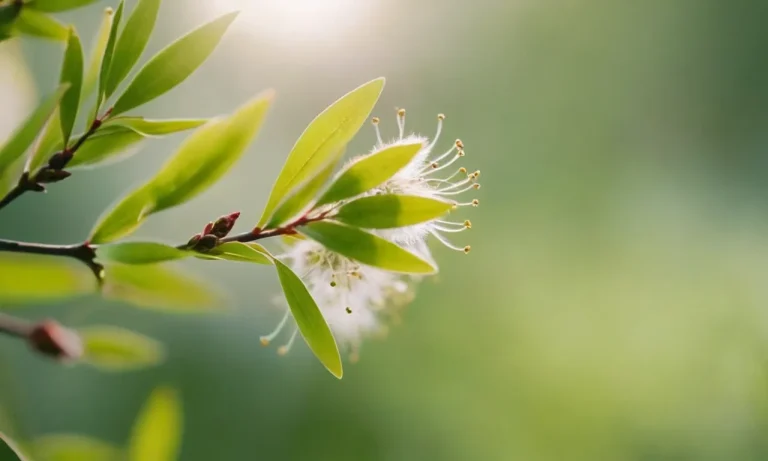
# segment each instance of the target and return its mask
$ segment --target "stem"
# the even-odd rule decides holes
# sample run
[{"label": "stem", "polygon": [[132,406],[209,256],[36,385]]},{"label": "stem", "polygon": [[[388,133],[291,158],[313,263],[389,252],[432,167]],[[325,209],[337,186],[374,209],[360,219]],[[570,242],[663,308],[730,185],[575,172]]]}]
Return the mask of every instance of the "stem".
[{"label": "stem", "polygon": [[73,245],[52,245],[22,242],[0,239],[0,251],[33,254],[56,256],[62,256],[74,258],[84,263],[93,271],[95,276],[100,280],[101,278],[100,274],[103,268],[101,265],[95,262],[96,255],[95,249],[86,243]]},{"label": "stem", "polygon": [[6,314],[0,313],[0,333],[19,338],[27,338],[31,333],[35,325],[25,320]]},{"label": "stem", "polygon": [[40,183],[39,174],[46,169],[62,170],[71,159],[79,148],[96,132],[103,122],[111,113],[111,109],[108,109],[101,117],[97,117],[86,132],[69,148],[65,148],[61,151],[53,154],[49,160],[48,165],[41,170],[35,177],[30,177],[29,172],[25,172],[20,178],[16,186],[3,197],[0,201],[0,210],[28,191],[45,191],[44,187]]}]

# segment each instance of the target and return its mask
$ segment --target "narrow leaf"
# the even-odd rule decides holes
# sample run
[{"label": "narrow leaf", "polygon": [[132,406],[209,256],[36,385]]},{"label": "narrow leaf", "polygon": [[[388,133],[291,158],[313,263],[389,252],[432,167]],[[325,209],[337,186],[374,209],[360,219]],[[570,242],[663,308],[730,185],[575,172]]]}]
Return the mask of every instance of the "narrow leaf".
[{"label": "narrow leaf", "polygon": [[312,351],[324,366],[336,377],[341,379],[343,375],[342,363],[336,342],[326,321],[316,303],[299,277],[287,266],[279,260],[274,260],[275,266],[288,304],[301,334]]},{"label": "narrow leaf", "polygon": [[423,274],[435,273],[436,269],[432,265],[410,252],[389,241],[354,227],[328,222],[315,222],[301,228],[301,232],[310,238],[322,244],[329,249],[342,255],[368,265],[396,272]]},{"label": "narrow leaf", "polygon": [[30,458],[24,456],[20,448],[7,436],[0,431],[0,460],[9,461],[26,461]]},{"label": "narrow leaf", "polygon": [[78,8],[95,2],[99,0],[34,0],[25,6],[38,10],[48,12],[58,12]]},{"label": "narrow leaf", "polygon": [[141,307],[170,312],[184,313],[201,312],[219,309],[223,302],[222,296],[206,287],[207,283],[192,277],[163,264],[139,265],[106,264],[102,293],[106,298],[120,300]]},{"label": "narrow leaf", "polygon": [[384,79],[380,78],[369,82],[352,91],[332,104],[313,120],[298,139],[287,159],[274,185],[258,225],[262,227],[269,221],[277,207],[293,189],[315,175],[317,171],[323,168],[336,156],[341,154],[343,148],[353,138],[369,115],[377,101],[384,85]]},{"label": "narrow leaf", "polygon": [[209,121],[206,119],[178,119],[160,120],[146,119],[142,117],[117,117],[111,119],[104,123],[103,127],[119,126],[128,128],[144,136],[160,136],[188,130],[199,127]]},{"label": "narrow leaf", "polygon": [[89,268],[80,262],[59,257],[14,253],[0,253],[0,300],[8,302],[40,302],[82,295],[96,291],[97,285],[96,278]]},{"label": "narrow leaf", "polygon": [[108,161],[112,162],[124,159],[137,150],[136,147],[145,137],[131,129],[120,127],[115,127],[112,129],[101,129],[95,134],[88,138],[80,147],[68,165],[69,168],[91,166]]},{"label": "narrow leaf", "polygon": [[98,247],[96,251],[99,260],[138,265],[143,264],[150,264],[179,259],[192,256],[191,252],[175,248],[161,243],[151,242],[122,242]]},{"label": "narrow leaf", "polygon": [[36,10],[28,8],[22,8],[14,24],[15,29],[24,34],[59,41],[66,41],[69,34],[67,27],[55,19],[48,15]]},{"label": "narrow leaf", "polygon": [[83,65],[84,60],[81,42],[73,27],[69,27],[69,35],[60,77],[61,84],[70,84],[68,88],[61,100],[59,115],[64,144],[66,146],[68,142],[77,116],[83,77]]},{"label": "narrow leaf", "polygon": [[55,435],[48,435],[35,439],[31,445],[31,451],[34,455],[34,459],[42,461],[113,461],[121,459],[121,454],[119,449],[104,442],[80,435],[68,434],[57,434]]},{"label": "narrow leaf", "polygon": [[265,228],[269,229],[278,227],[297,215],[306,208],[309,203],[313,200],[331,176],[337,161],[332,161],[316,175],[300,187],[279,206],[268,223]]},{"label": "narrow leaf", "polygon": [[[90,57],[88,66],[84,76],[81,94],[81,99],[84,99],[91,95],[96,88],[99,78],[100,70],[109,40],[114,17],[114,10],[108,6],[103,13],[103,18],[97,33],[93,47],[90,53]],[[92,121],[94,117],[90,117],[89,123]]]},{"label": "narrow leaf", "polygon": [[0,174],[8,167],[24,154],[24,152],[28,149],[51,115],[61,99],[68,86],[66,85],[61,85],[56,92],[45,98],[20,126],[16,130],[10,137],[0,150]]},{"label": "narrow leaf", "polygon": [[360,198],[346,204],[340,208],[334,219],[356,227],[375,229],[381,229],[405,227],[433,220],[453,209],[454,204],[447,202],[426,197],[389,194],[384,194]]},{"label": "narrow leaf", "polygon": [[147,183],[130,193],[99,221],[92,233],[91,241],[95,243],[105,243],[127,235],[139,227],[145,218],[151,214],[184,203],[204,191],[225,174],[242,155],[260,127],[272,98],[271,93],[253,99],[228,118],[213,121],[200,128],[187,139],[172,158],[166,163],[158,174]]},{"label": "narrow leaf", "polygon": [[0,42],[13,36],[13,31],[12,27],[22,8],[23,4],[7,4],[0,6]]},{"label": "narrow leaf", "polygon": [[160,387],[153,391],[134,424],[128,450],[128,461],[176,461],[181,445],[182,431],[182,405],[176,390],[166,387]]},{"label": "narrow leaf", "polygon": [[363,158],[352,164],[344,171],[338,177],[318,201],[317,205],[321,205],[335,202],[359,195],[385,182],[410,162],[423,146],[420,142],[414,144],[396,145],[379,151]]},{"label": "narrow leaf", "polygon": [[126,329],[108,326],[93,326],[77,330],[84,344],[84,355],[83,359],[86,363],[107,371],[128,371],[153,366],[162,362],[164,358],[164,353],[162,345],[153,339]]},{"label": "narrow leaf", "polygon": [[119,38],[116,42],[111,59],[110,67],[105,89],[107,99],[114,92],[119,84],[123,81],[140,57],[145,48],[155,24],[161,0],[139,0],[136,6],[128,18]]},{"label": "narrow leaf", "polygon": [[36,141],[28,159],[25,169],[32,175],[38,172],[40,168],[46,164],[55,151],[63,147],[63,143],[61,123],[59,112],[59,108],[56,108],[47,122],[41,134]]},{"label": "narrow leaf", "polygon": [[106,95],[106,90],[107,82],[117,40],[118,31],[124,8],[124,0],[120,0],[114,16],[102,60],[99,73],[99,81],[97,99],[94,111],[94,119]]},{"label": "narrow leaf", "polygon": [[268,265],[273,264],[272,260],[267,251],[262,246],[255,243],[228,242],[218,246],[204,255],[217,259],[262,264]]},{"label": "narrow leaf", "polygon": [[114,105],[113,114],[116,115],[137,107],[154,99],[170,90],[182,82],[203,63],[213,51],[228,28],[237,15],[237,12],[224,15],[196,29],[174,42],[150,59],[137,75]]}]

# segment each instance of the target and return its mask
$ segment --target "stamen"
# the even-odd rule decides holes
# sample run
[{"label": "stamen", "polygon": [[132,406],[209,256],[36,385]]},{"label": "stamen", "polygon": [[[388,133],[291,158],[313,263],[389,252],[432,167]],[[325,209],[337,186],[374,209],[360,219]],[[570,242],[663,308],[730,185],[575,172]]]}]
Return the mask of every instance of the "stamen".
[{"label": "stamen", "polygon": [[474,179],[470,176],[461,181],[455,183],[451,183],[448,181],[451,185],[443,189],[438,191],[439,192],[452,190],[467,184],[471,183]]},{"label": "stamen", "polygon": [[471,190],[476,189],[474,190],[479,189],[480,184],[476,183],[474,183],[462,189],[454,191],[439,190],[438,193],[444,196],[449,196],[458,195]]},{"label": "stamen", "polygon": [[290,350],[297,336],[298,331],[298,327],[296,327],[293,332],[288,342],[284,345],[279,347],[277,351],[278,354],[282,356],[287,354]]},{"label": "stamen", "polygon": [[436,144],[440,136],[442,130],[443,122],[445,118],[445,114],[438,114],[437,119],[438,117],[438,121],[436,133],[433,138],[432,142],[429,144],[428,149],[431,150]]},{"label": "stamen", "polygon": [[458,207],[463,206],[471,206],[475,207],[479,206],[479,201],[478,199],[474,199],[470,202],[460,203],[456,203],[457,208]]},{"label": "stamen", "polygon": [[437,225],[433,225],[433,228],[446,233],[455,233],[462,232],[470,228],[467,227],[455,228],[447,228]]},{"label": "stamen", "polygon": [[406,113],[405,109],[399,109],[397,113],[397,122],[399,129],[399,139],[403,139],[405,127],[405,117]]},{"label": "stamen", "polygon": [[430,230],[430,233],[436,238],[444,245],[449,248],[456,251],[465,251],[465,248],[460,247],[456,246],[449,242],[446,238],[442,236],[437,232],[433,230]]},{"label": "stamen", "polygon": [[286,308],[286,313],[275,329],[270,334],[266,335],[260,337],[261,344],[264,346],[268,346],[271,342],[282,330],[286,324],[290,316],[290,310]]},{"label": "stamen", "polygon": [[379,146],[384,144],[381,134],[379,126],[380,121],[379,117],[373,117],[371,121],[375,129],[378,142]]},{"label": "stamen", "polygon": [[447,168],[454,163],[460,158],[463,156],[462,151],[460,151],[448,162],[442,166],[438,168],[433,168],[429,173],[425,173],[430,175],[434,173],[442,170],[446,168]]},{"label": "stamen", "polygon": [[444,225],[458,226],[459,227],[471,227],[471,225],[469,226],[466,223],[469,221],[465,221],[464,223],[462,223],[443,220],[438,220],[433,221],[435,222]]},{"label": "stamen", "polygon": [[345,311],[348,313],[346,314],[350,314],[352,313],[352,309],[351,308],[347,306],[345,309]]}]

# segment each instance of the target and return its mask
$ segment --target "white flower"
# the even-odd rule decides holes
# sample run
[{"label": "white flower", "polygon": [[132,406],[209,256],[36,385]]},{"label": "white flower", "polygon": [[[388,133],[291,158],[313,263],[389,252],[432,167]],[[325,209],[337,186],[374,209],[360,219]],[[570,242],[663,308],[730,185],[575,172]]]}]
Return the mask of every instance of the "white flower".
[{"label": "white flower", "polygon": [[[303,280],[329,325],[338,343],[351,351],[351,359],[356,360],[363,338],[386,331],[383,321],[398,314],[401,308],[413,299],[412,286],[419,278],[390,272],[361,264],[328,250],[320,244],[310,240],[299,240],[287,249],[281,257]],[[397,112],[399,136],[390,142],[384,142],[379,129],[379,118],[372,118],[378,141],[369,155],[394,145],[420,143],[424,146],[410,163],[384,184],[364,195],[393,193],[419,196],[452,201],[457,207],[478,206],[478,199],[460,202],[455,199],[464,193],[478,189],[479,171],[469,174],[465,168],[451,168],[457,161],[465,156],[464,144],[457,139],[449,150],[437,155],[432,154],[441,133],[444,116],[439,114],[437,131],[433,139],[414,134],[405,136],[405,109]],[[469,253],[470,246],[459,247],[451,243],[445,234],[459,233],[472,227],[469,220],[457,222],[439,219],[398,229],[376,230],[376,234],[395,243],[429,261],[436,267],[427,244],[427,238],[431,235],[448,248]],[[291,315],[284,301],[280,299],[287,312],[273,333],[262,337],[262,343],[266,345],[275,339],[289,322]],[[295,340],[298,331],[296,326],[286,344],[278,349],[279,354],[286,354]],[[330,204],[318,212],[327,213],[338,208],[338,204]]]}]

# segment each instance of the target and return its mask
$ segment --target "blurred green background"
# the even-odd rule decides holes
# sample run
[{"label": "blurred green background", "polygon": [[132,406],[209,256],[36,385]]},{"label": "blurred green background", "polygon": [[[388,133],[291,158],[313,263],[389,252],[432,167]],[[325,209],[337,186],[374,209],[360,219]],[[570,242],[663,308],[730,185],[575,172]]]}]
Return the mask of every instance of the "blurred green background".
[{"label": "blurred green background", "polygon": [[[330,102],[365,81],[383,74],[389,81],[376,111],[386,132],[395,134],[395,107],[408,108],[408,128],[432,135],[437,112],[447,114],[445,144],[459,136],[467,147],[466,167],[482,169],[481,207],[468,213],[475,227],[455,242],[474,247],[469,256],[437,248],[440,280],[426,282],[387,339],[365,342],[359,364],[347,366],[343,381],[332,379],[302,343],[284,358],[259,345],[259,335],[270,331],[281,315],[269,301],[280,289],[272,270],[236,265],[185,264],[229,291],[234,305],[230,313],[191,317],[160,314],[94,298],[16,311],[33,319],[48,315],[73,326],[107,323],[132,328],[167,344],[168,363],[142,372],[109,374],[81,367],[62,367],[33,354],[17,341],[0,338],[0,400],[7,420],[25,439],[56,432],[77,432],[124,445],[136,412],[153,387],[164,382],[180,388],[186,410],[182,460],[655,460],[768,460],[768,121],[767,2],[760,0],[651,0],[638,2],[597,0],[353,1],[165,0],[147,55],[213,15],[239,6],[247,9],[208,62],[179,88],[134,113],[156,117],[198,117],[226,113],[267,87],[279,93],[264,129],[240,165],[218,185],[190,204],[152,217],[137,235],[172,242],[184,240],[210,218],[241,209],[243,228],[256,221],[286,154],[307,123]],[[66,244],[83,239],[103,209],[161,165],[185,135],[149,142],[139,154],[122,163],[84,172],[42,194],[29,194],[2,212],[1,237]],[[57,80],[62,51],[58,45],[29,39],[0,45],[0,127],[4,135]],[[104,2],[59,16],[89,37],[94,34]],[[368,150],[375,137],[366,127],[351,145],[351,152]]]}]

